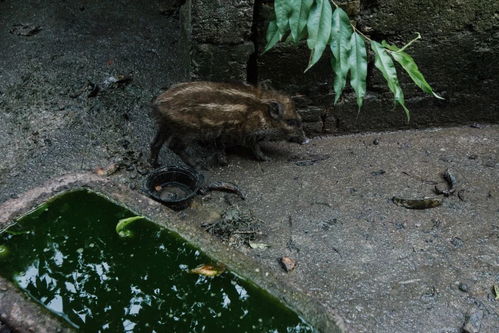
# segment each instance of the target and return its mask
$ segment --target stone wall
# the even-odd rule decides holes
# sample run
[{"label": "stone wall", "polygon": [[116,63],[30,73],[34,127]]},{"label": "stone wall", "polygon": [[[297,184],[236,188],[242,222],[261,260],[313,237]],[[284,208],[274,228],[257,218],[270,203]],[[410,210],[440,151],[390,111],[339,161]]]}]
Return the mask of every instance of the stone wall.
[{"label": "stone wall", "polygon": [[193,0],[191,9],[192,31],[192,78],[196,80],[208,79],[218,81],[226,81],[230,80],[247,81],[247,67],[250,56],[255,51],[254,44],[251,40],[254,0]]},{"label": "stone wall", "polygon": [[400,107],[394,107],[393,99],[382,76],[374,67],[374,62],[371,56],[368,66],[368,89],[363,108],[358,113],[353,90],[346,88],[343,97],[337,105],[333,105],[332,72],[328,55],[307,72],[303,73],[308,61],[309,52],[304,42],[297,46],[281,42],[269,52],[262,54],[265,43],[265,32],[268,22],[273,16],[273,0],[232,0],[228,1],[192,0],[192,77],[197,80],[204,79],[224,81],[247,80],[253,83],[264,82],[277,89],[285,91],[294,96],[298,107],[306,122],[307,131],[316,134],[440,126],[481,122],[499,122],[499,114],[497,107],[499,100],[499,62],[496,58],[499,53],[499,3],[495,0],[450,0],[445,2],[425,0],[420,1],[404,0],[372,0],[338,1],[354,20],[360,30],[375,40],[386,40],[397,45],[403,45],[416,36],[417,31],[424,37],[408,49],[428,81],[437,93],[445,97],[444,101],[438,100],[420,91],[400,68],[399,79],[406,97],[406,104],[411,111],[411,121],[407,123],[405,115]]}]

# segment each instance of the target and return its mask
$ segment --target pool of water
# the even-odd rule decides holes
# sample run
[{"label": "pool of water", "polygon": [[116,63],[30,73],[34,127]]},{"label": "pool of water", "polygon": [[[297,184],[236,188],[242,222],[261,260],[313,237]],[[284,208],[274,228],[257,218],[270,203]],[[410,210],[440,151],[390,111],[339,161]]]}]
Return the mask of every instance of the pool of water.
[{"label": "pool of water", "polygon": [[283,332],[317,332],[294,312],[263,290],[227,271],[215,277],[194,274],[189,271],[201,264],[217,264],[213,260],[175,234],[143,218],[127,225],[134,234],[133,238],[121,238],[116,231],[116,225],[120,219],[135,216],[132,212],[111,202],[97,194],[83,190],[65,194],[51,200],[23,218],[0,235],[0,246],[7,250],[0,260],[0,275],[12,281],[34,300],[65,320],[81,332],[242,332],[272,333]]}]

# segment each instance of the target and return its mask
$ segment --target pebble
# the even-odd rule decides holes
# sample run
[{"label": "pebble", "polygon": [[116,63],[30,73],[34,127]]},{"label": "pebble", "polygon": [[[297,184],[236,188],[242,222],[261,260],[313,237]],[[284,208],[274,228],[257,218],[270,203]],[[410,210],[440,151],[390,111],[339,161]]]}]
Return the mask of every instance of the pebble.
[{"label": "pebble", "polygon": [[459,290],[463,291],[461,292],[466,292],[466,294],[469,290],[469,286],[465,283],[461,282],[458,286]]},{"label": "pebble", "polygon": [[297,264],[295,259],[288,257],[285,256],[285,257],[280,258],[280,261],[281,265],[286,272],[289,272],[295,269]]}]

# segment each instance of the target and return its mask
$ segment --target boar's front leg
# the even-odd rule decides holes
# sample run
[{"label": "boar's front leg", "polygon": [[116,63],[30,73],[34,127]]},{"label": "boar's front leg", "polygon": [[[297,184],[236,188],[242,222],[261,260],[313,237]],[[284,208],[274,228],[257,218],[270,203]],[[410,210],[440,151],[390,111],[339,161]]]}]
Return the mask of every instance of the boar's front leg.
[{"label": "boar's front leg", "polygon": [[272,159],[263,153],[260,146],[260,143],[257,141],[253,143],[253,145],[249,148],[251,148],[253,153],[257,160],[262,161],[268,161]]},{"label": "boar's front leg", "polygon": [[151,166],[155,168],[159,166],[158,159],[158,157],[160,150],[165,142],[168,141],[168,145],[170,141],[172,137],[172,136],[168,135],[166,128],[160,127],[150,146],[150,156],[149,161],[151,165]]},{"label": "boar's front leg", "polygon": [[225,144],[221,138],[219,138],[215,140],[215,144],[216,154],[215,153],[216,163],[220,166],[224,166],[228,165],[228,161],[227,160]]}]

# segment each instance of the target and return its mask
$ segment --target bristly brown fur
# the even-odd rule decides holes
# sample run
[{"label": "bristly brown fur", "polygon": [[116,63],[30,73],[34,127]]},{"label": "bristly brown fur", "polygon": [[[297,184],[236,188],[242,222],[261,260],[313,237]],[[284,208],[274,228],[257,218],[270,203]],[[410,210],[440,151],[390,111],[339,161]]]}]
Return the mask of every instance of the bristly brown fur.
[{"label": "bristly brown fur", "polygon": [[169,146],[186,160],[185,147],[194,141],[202,141],[220,147],[220,154],[223,155],[224,146],[241,145],[247,146],[252,149],[256,157],[261,160],[268,159],[260,150],[258,142],[266,140],[282,140],[296,138],[300,141],[305,140],[300,118],[290,97],[273,91],[260,89],[253,86],[242,84],[220,83],[200,81],[196,82],[181,83],[173,86],[155,99],[152,106],[153,115],[157,122],[159,127],[157,135],[151,145],[151,162],[157,165],[157,156],[163,143],[167,141]]}]

